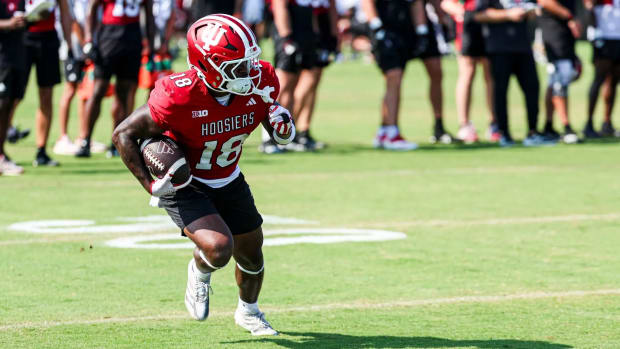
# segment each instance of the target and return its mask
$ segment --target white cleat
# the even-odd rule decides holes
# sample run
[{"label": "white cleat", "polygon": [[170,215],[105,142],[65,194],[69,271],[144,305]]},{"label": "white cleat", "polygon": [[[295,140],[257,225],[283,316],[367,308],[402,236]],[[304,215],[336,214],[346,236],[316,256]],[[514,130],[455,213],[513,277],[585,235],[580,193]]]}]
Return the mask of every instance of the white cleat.
[{"label": "white cleat", "polygon": [[209,311],[209,292],[211,292],[210,279],[211,274],[204,280],[200,279],[199,275],[194,271],[196,267],[193,257],[188,266],[188,279],[185,297],[185,305],[191,316],[198,321],[203,321],[207,319]]},{"label": "white cleat", "polygon": [[387,138],[387,137],[383,140],[382,145],[383,149],[395,151],[409,151],[417,149],[418,145],[416,143],[407,141],[399,135],[392,138]]},{"label": "white cleat", "polygon": [[234,316],[236,324],[249,331],[255,336],[264,336],[269,335],[274,336],[279,334],[276,330],[275,331],[266,319],[263,312],[253,313],[248,313],[241,310],[237,309]]}]

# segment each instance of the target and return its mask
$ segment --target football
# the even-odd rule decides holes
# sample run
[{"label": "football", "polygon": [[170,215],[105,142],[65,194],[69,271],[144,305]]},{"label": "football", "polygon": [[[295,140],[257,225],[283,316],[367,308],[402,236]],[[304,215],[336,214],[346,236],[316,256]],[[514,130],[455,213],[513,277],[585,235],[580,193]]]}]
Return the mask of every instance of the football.
[{"label": "football", "polygon": [[142,142],[141,147],[141,151],[146,166],[153,176],[161,179],[175,163],[181,161],[182,165],[175,171],[171,181],[174,184],[182,184],[187,182],[190,177],[190,170],[182,150],[175,141],[170,138],[165,136],[147,139]]}]

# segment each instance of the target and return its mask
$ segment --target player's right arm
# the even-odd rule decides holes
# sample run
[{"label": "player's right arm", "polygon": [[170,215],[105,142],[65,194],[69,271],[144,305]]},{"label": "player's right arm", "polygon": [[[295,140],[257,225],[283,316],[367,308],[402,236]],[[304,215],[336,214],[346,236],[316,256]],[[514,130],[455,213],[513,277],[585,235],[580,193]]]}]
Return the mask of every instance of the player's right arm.
[{"label": "player's right arm", "polygon": [[117,126],[112,135],[112,141],[116,147],[124,163],[145,189],[152,194],[152,181],[151,176],[143,161],[138,141],[140,139],[146,139],[161,135],[164,131],[155,122],[151,116],[151,112],[147,104],[145,104],[134,111],[133,113]]},{"label": "player's right arm", "polygon": [[87,16],[85,23],[84,34],[84,38],[85,44],[91,44],[88,48],[86,46],[84,51],[88,56],[90,50],[92,47],[92,43],[93,33],[97,25],[98,9],[101,4],[102,0],[90,0],[88,5]]}]

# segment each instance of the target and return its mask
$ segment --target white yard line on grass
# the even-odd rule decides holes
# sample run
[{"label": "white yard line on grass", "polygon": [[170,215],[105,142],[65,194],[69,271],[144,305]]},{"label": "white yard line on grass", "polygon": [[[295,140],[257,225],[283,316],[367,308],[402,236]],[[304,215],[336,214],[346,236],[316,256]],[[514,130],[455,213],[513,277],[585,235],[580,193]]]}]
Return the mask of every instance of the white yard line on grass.
[{"label": "white yard line on grass", "polygon": [[355,224],[354,226],[370,228],[375,227],[388,228],[402,228],[420,226],[430,227],[445,226],[464,226],[487,225],[504,225],[533,224],[563,222],[594,221],[602,221],[606,220],[611,221],[620,219],[620,213],[610,213],[608,214],[580,214],[560,216],[523,217],[494,218],[486,219],[464,220],[430,220],[385,222],[375,223],[376,222]]},{"label": "white yard line on grass", "polygon": [[[314,306],[272,307],[267,306],[262,309],[268,314],[298,312],[316,312],[330,310],[355,310],[401,308],[448,304],[471,303],[486,303],[503,302],[517,300],[526,300],[591,296],[620,295],[620,289],[584,290],[550,292],[540,291],[520,294],[483,296],[468,296],[412,300],[405,300],[377,303],[361,303],[357,302],[347,303],[334,303]],[[4,325],[0,325],[0,331],[16,330],[28,328],[46,328],[63,326],[138,322],[156,320],[164,320],[191,319],[186,313],[177,312],[171,314],[135,317],[114,317],[86,320],[28,322]],[[232,312],[218,311],[212,311],[210,317],[234,316]]]}]

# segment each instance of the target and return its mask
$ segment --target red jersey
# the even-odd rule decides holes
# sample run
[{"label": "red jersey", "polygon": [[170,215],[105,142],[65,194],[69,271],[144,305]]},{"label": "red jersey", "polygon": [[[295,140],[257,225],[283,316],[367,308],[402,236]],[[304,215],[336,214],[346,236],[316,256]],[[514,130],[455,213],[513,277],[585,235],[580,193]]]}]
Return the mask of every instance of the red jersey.
[{"label": "red jersey", "polygon": [[165,77],[157,81],[148,101],[152,119],[172,138],[180,145],[190,166],[192,175],[200,179],[213,180],[228,178],[235,172],[242,150],[242,144],[252,131],[258,127],[262,121],[268,117],[268,109],[275,101],[279,93],[279,83],[273,67],[268,62],[260,61],[261,77],[259,89],[269,92],[270,101],[265,101],[264,97],[254,94],[246,96],[232,95],[227,106],[223,106],[208,92],[208,88],[198,77],[196,71],[192,69]]},{"label": "red jersey", "polygon": [[28,26],[28,31],[37,33],[40,32],[55,31],[55,14],[56,0],[25,0],[25,7],[26,13],[32,11],[39,3],[47,1],[53,4],[50,10],[51,13],[44,19],[35,22]]},{"label": "red jersey", "polygon": [[139,22],[140,8],[142,0],[102,0],[103,6],[103,14],[102,23],[105,25],[125,25]]}]

